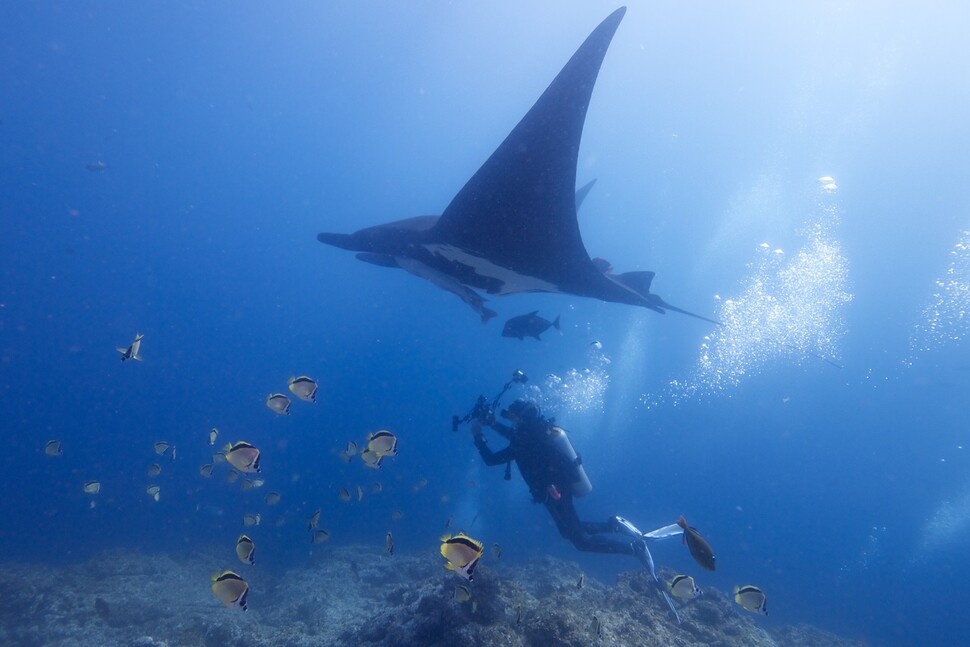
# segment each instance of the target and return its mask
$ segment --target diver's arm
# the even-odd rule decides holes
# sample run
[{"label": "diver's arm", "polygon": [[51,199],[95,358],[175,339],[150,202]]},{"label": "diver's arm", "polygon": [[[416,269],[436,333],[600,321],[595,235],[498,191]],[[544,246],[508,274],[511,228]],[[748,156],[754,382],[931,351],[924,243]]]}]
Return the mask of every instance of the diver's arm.
[{"label": "diver's arm", "polygon": [[489,425],[491,428],[507,439],[511,439],[514,433],[514,429],[513,428],[493,419]]},{"label": "diver's arm", "polygon": [[492,452],[488,446],[483,434],[479,433],[474,435],[474,443],[480,454],[484,462],[488,466],[505,464],[514,459],[511,445],[497,452]]}]

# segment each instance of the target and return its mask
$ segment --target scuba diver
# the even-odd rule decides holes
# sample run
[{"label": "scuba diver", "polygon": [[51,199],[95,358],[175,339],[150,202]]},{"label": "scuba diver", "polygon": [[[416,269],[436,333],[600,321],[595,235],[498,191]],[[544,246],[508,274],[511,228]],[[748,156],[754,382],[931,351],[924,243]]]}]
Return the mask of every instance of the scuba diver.
[{"label": "scuba diver", "polygon": [[[539,406],[531,400],[521,399],[514,401],[499,414],[511,425],[499,422],[493,414],[498,402],[513,384],[524,384],[527,380],[525,374],[517,370],[490,404],[482,395],[465,418],[452,417],[452,430],[456,431],[461,423],[470,422],[475,446],[487,466],[506,464],[505,479],[511,480],[511,463],[515,462],[532,495],[533,502],[543,504],[549,512],[561,535],[581,551],[630,555],[638,558],[651,575],[679,624],[680,617],[664,586],[659,580],[647,542],[682,535],[696,561],[709,570],[714,570],[714,553],[705,540],[681,518],[675,523],[644,534],[624,517],[614,516],[603,522],[581,521],[572,499],[587,495],[592,488],[581,461],[568,439],[565,431],[556,425],[554,420],[543,416]],[[491,451],[483,432],[485,426],[492,428],[508,441],[508,446],[498,451]]]},{"label": "scuba diver", "polygon": [[[581,521],[573,503],[574,497],[586,495],[591,489],[591,485],[579,458],[569,443],[564,431],[542,415],[539,406],[532,401],[521,399],[513,402],[500,414],[511,426],[499,422],[490,410],[485,410],[471,427],[475,445],[487,466],[506,465],[506,480],[511,479],[511,462],[515,462],[532,495],[533,502],[545,504],[561,535],[581,551],[591,552],[625,554],[645,559],[646,545],[642,533],[621,517],[612,517],[604,522]],[[482,425],[488,425],[510,442],[503,450],[492,452],[482,431]],[[626,537],[615,536],[622,531]]]}]

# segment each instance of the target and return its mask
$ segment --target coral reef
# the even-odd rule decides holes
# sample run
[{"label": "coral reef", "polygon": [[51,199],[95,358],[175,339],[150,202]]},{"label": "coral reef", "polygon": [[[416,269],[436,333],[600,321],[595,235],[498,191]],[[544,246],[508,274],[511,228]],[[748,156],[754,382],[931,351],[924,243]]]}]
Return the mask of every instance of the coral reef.
[{"label": "coral reef", "polygon": [[[699,598],[678,605],[684,622],[677,625],[654,585],[644,572],[623,572],[611,586],[587,578],[583,587],[577,587],[578,565],[547,558],[520,566],[482,564],[471,585],[444,568],[433,550],[427,556],[389,555],[369,547],[331,547],[300,567],[279,575],[255,568],[238,569],[251,584],[248,612],[222,607],[209,590],[209,576],[227,561],[215,552],[181,556],[147,555],[129,552],[108,552],[84,563],[67,566],[5,564],[0,575],[5,604],[0,605],[0,645],[129,645],[133,647],[215,646],[232,645],[240,647],[327,645],[397,646],[475,644],[524,646],[638,645],[751,647],[810,644],[817,647],[846,647],[858,645],[809,626],[795,626],[769,632],[759,627],[758,618],[740,611],[723,593],[707,588]],[[462,603],[454,596],[458,584],[467,584],[473,596]]]}]

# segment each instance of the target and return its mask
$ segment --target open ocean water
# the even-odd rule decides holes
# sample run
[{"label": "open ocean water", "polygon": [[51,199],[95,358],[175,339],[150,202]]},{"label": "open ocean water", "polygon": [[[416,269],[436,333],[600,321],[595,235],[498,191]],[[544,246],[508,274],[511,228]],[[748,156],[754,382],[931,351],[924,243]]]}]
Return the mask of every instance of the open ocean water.
[{"label": "open ocean water", "polygon": [[[315,240],[318,231],[340,232],[442,210],[524,114],[594,27],[619,5],[598,1],[581,3],[15,2],[0,7],[0,556],[8,564],[71,565],[120,548],[146,558],[225,547],[226,559],[210,570],[241,569],[230,548],[244,529],[257,541],[261,569],[281,573],[349,545],[382,548],[390,529],[397,554],[436,554],[446,521],[502,546],[502,559],[515,563],[545,555],[575,561],[602,582],[638,565],[627,557],[580,554],[564,540],[518,478],[483,466],[466,429],[451,433],[451,415],[466,413],[479,394],[494,395],[517,368],[531,379],[505,398],[532,396],[572,434],[594,488],[577,506],[584,519],[622,514],[646,531],[686,516],[717,548],[718,571],[701,572],[677,539],[651,546],[657,563],[728,594],[738,584],[756,584],[768,594],[770,616],[755,618],[764,627],[806,623],[875,645],[962,644],[970,633],[970,422],[970,159],[968,5],[959,2],[631,3],[606,56],[589,105],[576,183],[598,180],[578,214],[586,249],[622,270],[654,270],[653,290],[677,306],[726,323],[721,327],[684,316],[566,295],[528,294],[488,298],[500,315],[486,326],[453,296],[407,273],[371,265]],[[265,485],[247,490],[218,462],[208,480],[198,473],[226,441],[259,446]],[[397,434],[400,452],[377,472],[340,460],[341,449],[381,428]],[[318,380],[317,403],[293,402],[289,416],[276,416],[263,402],[299,374]],[[563,324],[537,341],[501,337],[504,320],[534,310]],[[307,542],[306,518],[318,507],[332,538],[324,547]],[[141,362],[118,362],[137,332],[142,333]],[[60,440],[63,455],[45,456],[48,440]],[[262,524],[245,529],[242,515],[258,513]],[[209,595],[212,615],[232,613]],[[158,455],[157,440],[177,448]]]}]

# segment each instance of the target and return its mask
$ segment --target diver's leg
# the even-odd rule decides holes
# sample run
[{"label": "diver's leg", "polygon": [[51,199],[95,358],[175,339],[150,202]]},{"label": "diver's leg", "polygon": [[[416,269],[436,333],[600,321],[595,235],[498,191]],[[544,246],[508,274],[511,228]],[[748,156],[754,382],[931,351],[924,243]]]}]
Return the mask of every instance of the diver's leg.
[{"label": "diver's leg", "polygon": [[[595,536],[587,528],[588,522],[580,522],[570,497],[563,496],[560,500],[546,500],[546,506],[554,520],[561,535],[572,543],[579,551],[590,552],[635,555],[635,550],[631,542],[617,538],[601,536]],[[592,532],[602,534],[602,529]],[[598,527],[602,524],[591,524]]]}]

